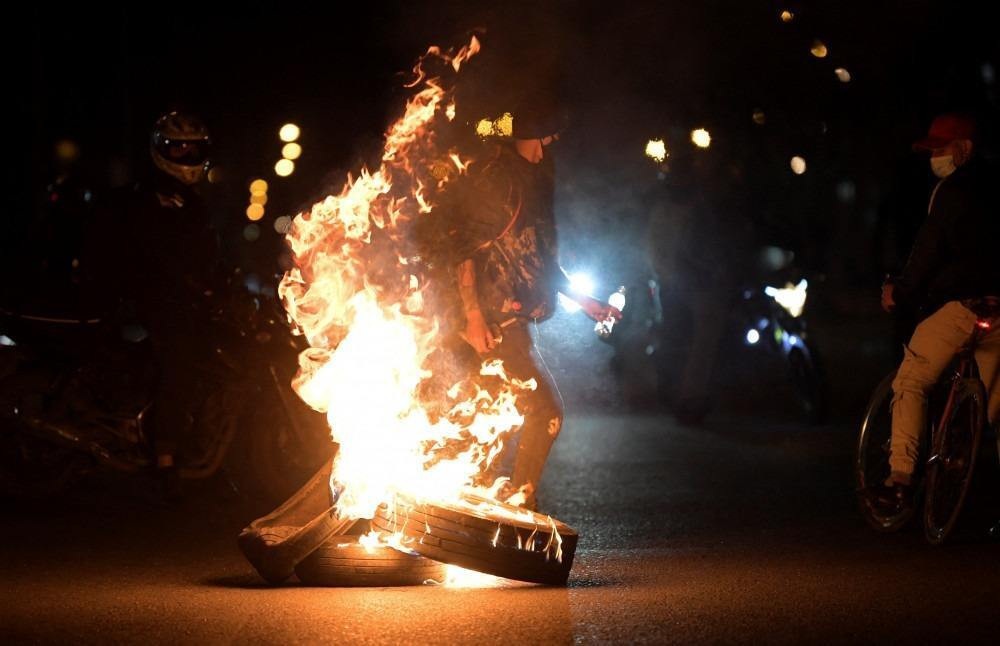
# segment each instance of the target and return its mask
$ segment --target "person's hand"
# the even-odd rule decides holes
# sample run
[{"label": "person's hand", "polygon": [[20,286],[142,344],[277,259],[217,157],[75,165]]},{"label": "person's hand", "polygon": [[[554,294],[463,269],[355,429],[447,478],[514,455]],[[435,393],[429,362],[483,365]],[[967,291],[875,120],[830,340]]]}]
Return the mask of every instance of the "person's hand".
[{"label": "person's hand", "polygon": [[611,317],[617,320],[621,320],[622,316],[621,311],[614,307],[589,296],[579,296],[577,302],[587,316],[596,321],[603,321]]},{"label": "person's hand", "polygon": [[466,328],[463,337],[479,354],[484,354],[491,350],[496,346],[496,342],[480,310],[471,310],[466,313]]},{"label": "person's hand", "polygon": [[884,311],[890,312],[894,309],[896,304],[894,298],[894,285],[890,282],[883,284],[881,294],[881,306]]}]

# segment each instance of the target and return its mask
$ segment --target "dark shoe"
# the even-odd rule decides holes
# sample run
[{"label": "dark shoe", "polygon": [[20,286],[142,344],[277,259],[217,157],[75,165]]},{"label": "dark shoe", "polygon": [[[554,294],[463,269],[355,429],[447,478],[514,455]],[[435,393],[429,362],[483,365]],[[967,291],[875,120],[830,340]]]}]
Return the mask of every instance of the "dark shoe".
[{"label": "dark shoe", "polygon": [[162,501],[171,503],[180,501],[183,497],[182,482],[179,471],[176,467],[157,468],[157,491]]},{"label": "dark shoe", "polygon": [[873,499],[877,508],[887,515],[893,515],[912,510],[913,506],[913,487],[899,482],[896,482],[890,485],[881,485],[875,488],[873,495]]}]

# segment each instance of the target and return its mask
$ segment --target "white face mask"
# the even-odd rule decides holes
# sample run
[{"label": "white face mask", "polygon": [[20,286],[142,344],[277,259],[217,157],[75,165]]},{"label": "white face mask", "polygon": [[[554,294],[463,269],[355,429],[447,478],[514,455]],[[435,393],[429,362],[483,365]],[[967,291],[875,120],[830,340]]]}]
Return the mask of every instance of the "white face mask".
[{"label": "white face mask", "polygon": [[952,155],[943,155],[945,156],[930,157],[930,166],[934,175],[942,179],[947,177],[955,171],[956,169]]}]

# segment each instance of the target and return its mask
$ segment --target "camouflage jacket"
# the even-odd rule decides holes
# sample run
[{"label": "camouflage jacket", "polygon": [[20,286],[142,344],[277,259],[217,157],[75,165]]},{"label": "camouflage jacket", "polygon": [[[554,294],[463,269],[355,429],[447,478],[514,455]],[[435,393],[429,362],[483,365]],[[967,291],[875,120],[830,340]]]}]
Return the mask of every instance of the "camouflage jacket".
[{"label": "camouflage jacket", "polygon": [[450,237],[454,263],[472,258],[475,262],[479,303],[488,321],[499,323],[514,317],[543,318],[551,314],[563,276],[557,261],[556,231],[553,208],[554,175],[551,163],[530,164],[509,147],[500,145],[492,155],[472,167],[469,175],[455,191],[450,206],[453,225]]}]

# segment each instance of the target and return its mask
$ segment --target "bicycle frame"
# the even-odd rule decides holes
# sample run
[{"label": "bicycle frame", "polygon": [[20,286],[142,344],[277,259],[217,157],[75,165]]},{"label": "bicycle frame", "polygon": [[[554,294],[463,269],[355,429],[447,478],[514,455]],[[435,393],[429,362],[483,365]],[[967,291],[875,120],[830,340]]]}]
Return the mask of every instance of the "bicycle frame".
[{"label": "bicycle frame", "polygon": [[[974,366],[975,350],[983,334],[992,327],[993,317],[977,313],[978,317],[970,337],[957,354],[957,366],[951,378],[951,384],[940,422],[936,424],[932,438],[932,454],[927,461],[928,473],[924,511],[924,523],[925,535],[931,544],[939,545],[945,541],[957,521],[970,486],[983,431],[988,424],[988,394]],[[955,422],[956,407],[966,400],[972,403],[970,425]]]},{"label": "bicycle frame", "polygon": [[[962,346],[956,356],[957,363],[950,378],[951,384],[946,402],[936,426],[932,432],[936,435],[946,431],[947,420],[949,420],[955,404],[959,383],[965,379],[979,379],[979,375],[975,370],[975,350],[982,335],[992,328],[992,322],[985,318],[978,318],[968,341]],[[940,457],[935,455],[928,458],[928,464]]]}]

